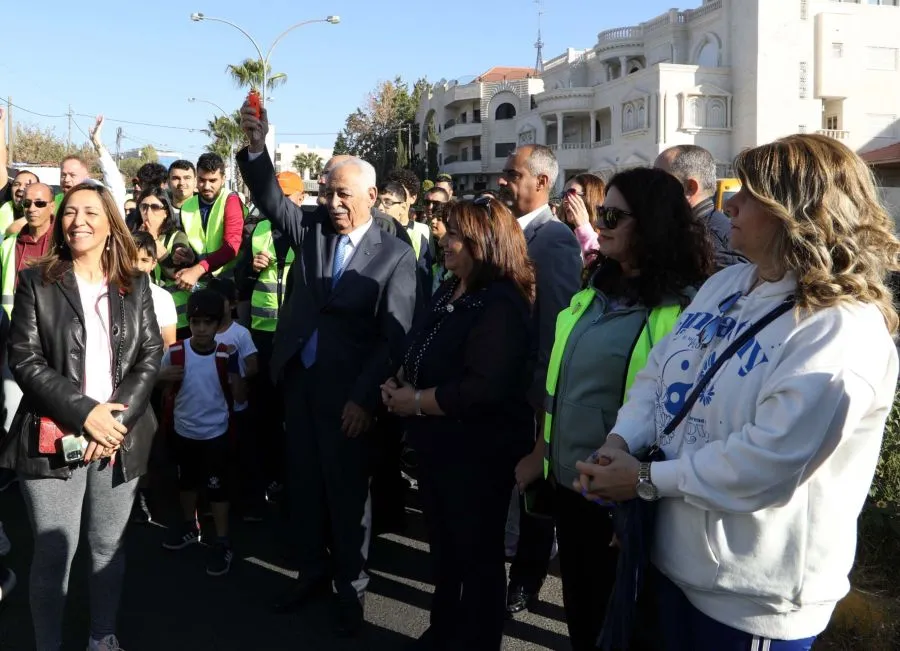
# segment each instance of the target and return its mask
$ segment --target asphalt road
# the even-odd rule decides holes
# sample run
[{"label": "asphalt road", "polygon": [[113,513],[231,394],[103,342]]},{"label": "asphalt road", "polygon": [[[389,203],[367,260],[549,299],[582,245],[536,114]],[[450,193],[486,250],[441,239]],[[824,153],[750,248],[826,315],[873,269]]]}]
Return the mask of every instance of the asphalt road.
[{"label": "asphalt road", "polygon": [[[408,507],[410,523],[407,535],[384,534],[374,540],[370,562],[371,583],[366,605],[366,627],[359,637],[351,641],[336,640],[330,633],[330,613],[327,603],[314,604],[297,614],[280,616],[268,613],[268,601],[288,586],[292,575],[282,521],[275,511],[263,523],[235,523],[233,534],[236,558],[229,576],[214,578],[204,574],[204,547],[196,546],[174,553],[160,548],[166,530],[156,525],[130,525],[127,537],[127,572],[118,632],[121,644],[128,651],[273,651],[303,649],[318,651],[362,649],[369,651],[402,649],[427,628],[430,593],[428,556],[420,514],[416,511],[414,494]],[[19,575],[19,586],[0,606],[0,651],[32,651],[33,642],[27,590],[27,576],[31,553],[31,535],[18,489],[12,488],[0,494],[0,517],[14,546],[6,561]],[[558,577],[551,575],[544,587],[538,612],[521,614],[507,624],[503,650],[568,649]],[[88,634],[88,619],[85,556],[79,552],[72,572],[66,617],[64,651],[84,650]]]}]

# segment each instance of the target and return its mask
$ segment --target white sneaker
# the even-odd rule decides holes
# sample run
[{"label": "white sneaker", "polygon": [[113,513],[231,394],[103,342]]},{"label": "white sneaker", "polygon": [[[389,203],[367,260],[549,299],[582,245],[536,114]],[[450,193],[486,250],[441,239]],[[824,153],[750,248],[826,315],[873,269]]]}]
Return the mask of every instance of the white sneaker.
[{"label": "white sneaker", "polygon": [[115,635],[109,635],[98,641],[91,638],[89,640],[89,645],[87,651],[124,651],[119,645],[119,643]]},{"label": "white sneaker", "polygon": [[0,556],[5,556],[10,552],[11,546],[9,539],[6,535],[4,531],[2,522],[0,522]]},{"label": "white sneaker", "polygon": [[16,586],[17,581],[15,573],[11,569],[7,569],[5,578],[0,577],[0,601],[4,600]]}]

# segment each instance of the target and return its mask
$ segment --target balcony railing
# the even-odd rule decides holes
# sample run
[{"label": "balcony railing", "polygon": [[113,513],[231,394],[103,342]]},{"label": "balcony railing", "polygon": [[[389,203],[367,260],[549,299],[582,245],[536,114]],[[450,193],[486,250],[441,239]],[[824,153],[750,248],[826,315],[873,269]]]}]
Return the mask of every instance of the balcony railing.
[{"label": "balcony railing", "polygon": [[643,26],[633,26],[631,27],[621,27],[603,31],[598,34],[598,44],[609,43],[619,41],[639,39],[643,38]]},{"label": "balcony railing", "polygon": [[850,135],[850,131],[827,129],[821,129],[816,131],[817,134],[822,135],[841,141],[849,139]]},{"label": "balcony railing", "polygon": [[457,121],[454,119],[448,119],[444,124],[444,129],[447,129],[451,128],[457,124]]},{"label": "balcony railing", "polygon": [[722,8],[722,0],[715,0],[696,9],[686,11],[688,18],[688,20],[692,21],[714,12]]},{"label": "balcony railing", "polygon": [[595,142],[592,145],[593,148],[599,148],[609,146],[613,143],[610,137],[605,139],[602,139]]},{"label": "balcony railing", "polygon": [[456,162],[461,159],[456,155],[452,155],[444,157],[443,162],[446,165],[448,165]]}]

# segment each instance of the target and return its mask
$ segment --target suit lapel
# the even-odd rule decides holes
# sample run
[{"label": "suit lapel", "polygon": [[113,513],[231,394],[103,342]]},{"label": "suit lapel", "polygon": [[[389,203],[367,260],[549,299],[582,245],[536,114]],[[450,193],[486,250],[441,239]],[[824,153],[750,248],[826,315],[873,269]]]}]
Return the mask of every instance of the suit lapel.
[{"label": "suit lapel", "polygon": [[[359,244],[354,249],[352,255],[343,272],[338,282],[332,290],[329,301],[343,290],[347,285],[352,283],[352,276],[359,276],[372,260],[380,251],[382,240],[382,230],[373,222]],[[331,269],[329,266],[329,283]],[[332,246],[332,261],[334,253]]]},{"label": "suit lapel", "polygon": [[553,219],[552,213],[548,206],[534,218],[528,225],[524,232],[525,237],[528,244],[535,238],[538,231],[542,226]]}]

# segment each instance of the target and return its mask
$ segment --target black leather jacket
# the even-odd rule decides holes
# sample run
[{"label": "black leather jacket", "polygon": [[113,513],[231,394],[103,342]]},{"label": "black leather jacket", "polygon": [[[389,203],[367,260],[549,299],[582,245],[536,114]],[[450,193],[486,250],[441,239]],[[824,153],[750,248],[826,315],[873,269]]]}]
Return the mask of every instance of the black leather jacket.
[{"label": "black leather jacket", "polygon": [[[27,476],[65,478],[71,476],[71,468],[63,463],[60,455],[40,455],[37,449],[36,416],[45,416],[54,420],[63,430],[81,432],[88,415],[98,402],[82,393],[85,357],[84,315],[74,273],[70,270],[56,283],[44,284],[39,267],[20,272],[8,347],[10,370],[24,394],[9,433],[0,444],[0,467],[12,468]],[[136,275],[129,294],[120,294],[117,284],[110,283],[110,334],[115,368],[120,370],[111,401],[128,405],[123,418],[128,432],[116,458],[118,481],[129,481],[145,473],[157,421],[148,406],[162,357],[162,342],[154,311],[148,275]]]}]

